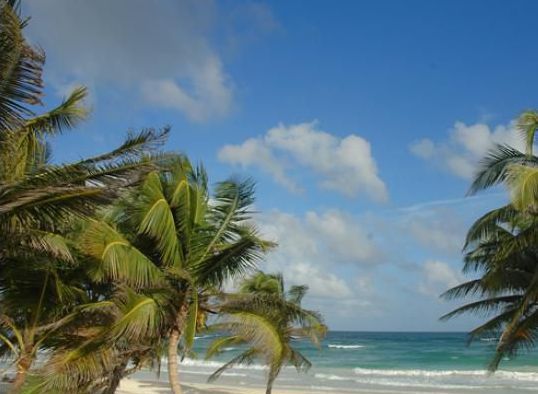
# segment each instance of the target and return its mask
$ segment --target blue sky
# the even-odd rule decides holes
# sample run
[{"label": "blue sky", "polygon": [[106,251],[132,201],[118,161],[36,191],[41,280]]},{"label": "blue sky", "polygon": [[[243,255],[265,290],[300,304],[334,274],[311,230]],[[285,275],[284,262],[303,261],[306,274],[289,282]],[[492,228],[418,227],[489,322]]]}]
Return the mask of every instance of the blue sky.
[{"label": "blue sky", "polygon": [[23,10],[33,18],[27,33],[32,41],[47,50],[47,105],[55,104],[77,83],[89,86],[92,118],[76,131],[55,140],[55,160],[64,161],[111,148],[122,140],[127,130],[172,125],[173,131],[166,149],[182,151],[207,166],[212,182],[237,174],[256,178],[260,229],[268,237],[279,242],[280,248],[268,257],[262,268],[282,271],[290,283],[308,283],[312,289],[307,304],[322,311],[332,329],[383,330],[467,330],[480,320],[465,317],[448,323],[438,322],[438,317],[455,305],[438,300],[437,294],[462,280],[460,251],[467,226],[482,213],[506,201],[502,189],[472,198],[463,198],[479,158],[496,142],[520,146],[511,121],[524,109],[535,107],[534,88],[538,82],[534,19],[538,5],[531,1],[328,1],[262,2],[237,1],[133,1],[28,0]]}]

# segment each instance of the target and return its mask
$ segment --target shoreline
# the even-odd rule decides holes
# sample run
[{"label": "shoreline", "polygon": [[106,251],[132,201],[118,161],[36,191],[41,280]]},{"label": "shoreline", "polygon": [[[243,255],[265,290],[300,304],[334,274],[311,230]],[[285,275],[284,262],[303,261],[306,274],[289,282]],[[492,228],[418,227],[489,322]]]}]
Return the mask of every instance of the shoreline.
[{"label": "shoreline", "polygon": [[[195,383],[182,383],[183,394],[265,394],[265,387],[261,387],[250,386],[240,387],[223,384]],[[167,381],[163,381],[132,378],[124,378],[116,392],[118,394],[170,394],[171,392]],[[335,388],[317,388],[307,387],[285,388],[273,387],[273,394],[325,394],[329,393],[333,394],[337,393],[342,394],[349,393],[372,394],[397,394],[405,392],[397,388],[384,390],[380,390],[362,389],[358,388],[350,390]],[[438,394],[440,391],[420,391],[420,394]],[[463,390],[457,394],[465,394]]]}]

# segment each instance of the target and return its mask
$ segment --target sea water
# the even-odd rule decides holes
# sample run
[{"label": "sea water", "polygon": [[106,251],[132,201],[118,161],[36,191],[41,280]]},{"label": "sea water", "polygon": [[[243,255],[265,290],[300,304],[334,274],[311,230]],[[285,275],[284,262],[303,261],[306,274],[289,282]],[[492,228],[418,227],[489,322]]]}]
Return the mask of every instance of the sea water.
[{"label": "sea water", "polygon": [[[293,345],[314,364],[307,373],[298,374],[293,367],[285,367],[277,379],[275,387],[313,389],[339,393],[398,393],[402,392],[421,393],[520,393],[538,392],[538,352],[529,352],[512,359],[505,358],[496,374],[487,373],[487,366],[494,353],[497,338],[482,338],[468,346],[466,333],[333,332],[329,332],[319,350],[306,341],[295,339]],[[183,382],[204,382],[211,373],[242,350],[238,347],[230,347],[217,357],[210,360],[204,360],[205,351],[215,337],[203,336],[196,338],[194,350],[199,357],[183,359],[180,368]],[[227,370],[219,380],[223,384],[243,386],[263,386],[266,370],[260,363]]]}]

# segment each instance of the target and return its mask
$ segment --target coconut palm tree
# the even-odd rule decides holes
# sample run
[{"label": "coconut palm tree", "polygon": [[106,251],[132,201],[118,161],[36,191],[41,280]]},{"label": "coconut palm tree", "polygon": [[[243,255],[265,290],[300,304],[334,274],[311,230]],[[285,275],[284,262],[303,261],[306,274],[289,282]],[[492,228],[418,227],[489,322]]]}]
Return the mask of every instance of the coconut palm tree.
[{"label": "coconut palm tree", "polygon": [[292,364],[299,371],[306,371],[312,366],[306,357],[293,347],[293,341],[302,338],[309,338],[317,347],[327,330],[319,313],[301,308],[301,302],[307,291],[307,286],[292,286],[286,292],[283,278],[281,274],[274,275],[258,272],[241,283],[239,293],[226,295],[222,304],[219,308],[219,312],[225,316],[223,321],[214,325],[213,329],[227,331],[231,334],[217,339],[208,348],[206,357],[209,358],[221,352],[223,348],[235,344],[247,344],[247,349],[222,366],[210,376],[209,381],[217,379],[224,371],[238,364],[250,364],[260,357],[268,367],[268,372],[266,393],[270,394],[275,380],[283,367],[288,364]]},{"label": "coconut palm tree", "polygon": [[468,232],[464,250],[466,250],[464,270],[479,273],[481,277],[455,287],[444,294],[448,299],[470,296],[482,298],[461,307],[442,317],[446,319],[465,313],[482,313],[493,316],[487,322],[470,332],[470,340],[486,332],[502,332],[495,355],[489,367],[495,371],[505,354],[514,354],[522,348],[533,346],[538,323],[538,315],[536,311],[538,304],[538,266],[536,266],[538,233],[537,221],[538,181],[538,158],[533,155],[533,149],[535,133],[538,126],[538,116],[536,112],[530,111],[523,113],[516,124],[525,142],[526,149],[525,154],[507,146],[496,146],[486,157],[471,187],[471,193],[502,183],[507,186],[511,194],[510,204],[490,212],[476,221]]},{"label": "coconut palm tree", "polygon": [[85,119],[88,113],[83,103],[87,93],[85,88],[76,88],[60,105],[45,113],[36,115],[32,105],[39,104],[43,91],[42,72],[45,53],[27,44],[23,35],[23,28],[27,25],[18,12],[18,2],[0,0],[0,127],[0,276],[0,352],[9,351],[14,357],[17,370],[13,391],[18,391],[24,382],[38,350],[71,318],[71,305],[82,302],[82,291],[69,278],[75,261],[65,236],[73,231],[73,221],[86,218],[102,205],[119,196],[124,188],[135,183],[146,173],[155,167],[154,158],[148,154],[167,137],[168,129],[161,132],[146,130],[138,134],[131,134],[121,146],[110,152],[67,164],[54,164],[50,162],[50,138],[69,130]]},{"label": "coconut palm tree", "polygon": [[[130,303],[132,309],[124,309],[125,320],[113,320],[110,325],[121,327],[121,338],[129,349],[129,343],[152,343],[163,338],[167,339],[168,372],[173,393],[181,393],[181,388],[178,379],[178,349],[180,342],[184,353],[190,349],[203,310],[200,309],[201,301],[209,292],[222,286],[225,280],[242,274],[253,267],[261,256],[272,244],[259,238],[250,220],[254,189],[251,181],[230,180],[217,184],[211,200],[207,187],[207,177],[202,167],[194,168],[186,157],[178,156],[165,168],[149,173],[142,184],[119,200],[115,206],[105,212],[102,219],[89,222],[80,239],[80,249],[87,257],[88,274],[94,283],[111,284],[121,289],[127,289],[138,297],[139,303]],[[74,384],[79,384],[79,375],[95,376],[95,363],[79,359],[80,374],[62,372],[61,376],[74,378]],[[96,341],[104,344],[103,350],[109,351],[114,348],[108,345],[120,338],[108,335],[116,330],[105,329],[105,339],[99,334]],[[72,363],[74,353],[89,355],[78,348],[65,351]],[[101,357],[95,351],[89,358]],[[55,365],[68,365],[55,359]],[[48,377],[59,376],[57,370]],[[55,386],[50,379],[47,387]],[[147,312],[139,317],[142,310]]]}]

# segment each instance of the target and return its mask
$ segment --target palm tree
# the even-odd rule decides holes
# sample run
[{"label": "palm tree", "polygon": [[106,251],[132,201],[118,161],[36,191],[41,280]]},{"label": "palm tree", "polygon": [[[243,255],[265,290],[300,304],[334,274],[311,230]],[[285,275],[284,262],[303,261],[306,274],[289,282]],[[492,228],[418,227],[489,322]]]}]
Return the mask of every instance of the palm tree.
[{"label": "palm tree", "polygon": [[[256,262],[272,244],[259,238],[250,220],[254,189],[251,181],[230,180],[217,184],[211,200],[207,187],[207,177],[203,168],[194,168],[185,157],[179,156],[164,168],[150,173],[139,187],[127,194],[113,207],[105,212],[102,219],[90,221],[80,240],[81,251],[88,257],[88,274],[95,283],[111,283],[123,292],[129,290],[139,302],[130,303],[118,319],[111,322],[112,327],[121,327],[121,338],[127,343],[153,343],[163,337],[167,339],[168,369],[170,383],[174,393],[181,393],[181,387],[178,380],[178,348],[181,343],[185,353],[191,348],[202,311],[200,307],[202,299],[209,292],[222,286],[225,280],[242,274],[255,266]],[[61,374],[66,379],[72,376],[76,385],[80,375],[95,376],[94,363],[80,359],[81,374],[65,374],[65,368]],[[101,343],[110,344],[120,337],[107,335],[97,337]],[[66,354],[87,354],[78,348],[72,351],[67,350]],[[55,365],[68,366],[56,359]],[[47,387],[54,387],[50,379]],[[117,332],[106,329],[102,332]],[[103,346],[108,351],[113,347]]]},{"label": "palm tree", "polygon": [[30,105],[39,104],[43,91],[42,75],[44,52],[28,45],[23,36],[23,29],[26,25],[18,13],[18,1],[0,1],[0,138],[0,273],[3,279],[0,283],[0,352],[12,352],[17,370],[13,391],[19,391],[40,347],[72,317],[70,304],[83,302],[82,292],[68,279],[74,259],[65,235],[72,232],[74,220],[88,217],[99,207],[117,197],[125,187],[135,183],[146,173],[155,167],[155,158],[148,154],[165,139],[168,131],[158,132],[147,130],[129,136],[123,145],[110,152],[72,163],[58,165],[50,163],[49,138],[71,129],[86,118],[88,112],[82,103],[87,93],[85,88],[76,88],[58,107],[37,116]]},{"label": "palm tree", "polygon": [[536,266],[538,233],[536,204],[538,196],[538,158],[533,155],[534,136],[538,125],[538,116],[536,112],[529,111],[522,114],[517,123],[519,129],[525,141],[526,152],[522,153],[508,146],[496,146],[486,157],[471,187],[471,193],[502,183],[508,186],[512,199],[511,203],[488,213],[475,222],[468,233],[464,249],[466,252],[464,270],[479,273],[481,277],[455,287],[444,294],[448,299],[470,296],[477,296],[481,299],[458,308],[442,318],[447,319],[465,313],[482,313],[493,316],[487,322],[470,332],[470,340],[487,332],[502,332],[497,347],[496,354],[490,364],[490,369],[495,370],[505,354],[514,354],[522,348],[533,346],[536,331],[538,327],[538,315],[536,311],[538,304],[538,266]]},{"label": "palm tree", "polygon": [[224,371],[238,364],[251,364],[257,358],[262,358],[269,369],[268,373],[266,394],[270,394],[275,380],[285,364],[293,364],[298,371],[306,371],[312,366],[306,357],[293,347],[293,341],[300,338],[309,338],[317,347],[327,330],[319,313],[301,308],[301,302],[307,291],[307,286],[291,286],[289,290],[285,290],[284,281],[282,275],[272,275],[259,272],[241,283],[239,294],[226,295],[223,303],[219,308],[219,312],[225,315],[224,321],[213,325],[214,329],[227,331],[231,334],[215,340],[208,349],[206,358],[209,358],[221,352],[223,348],[235,344],[247,344],[249,348],[225,364],[210,376],[209,381],[217,379]]}]

